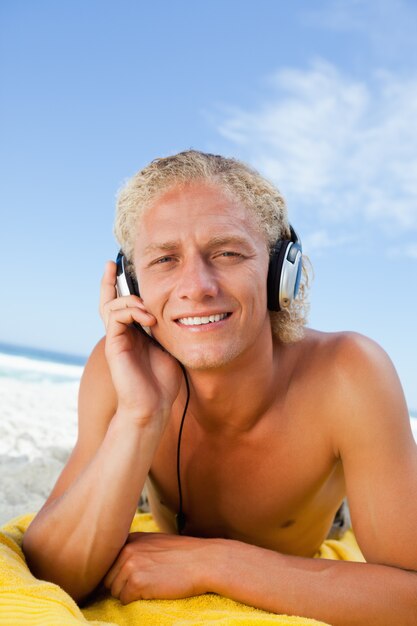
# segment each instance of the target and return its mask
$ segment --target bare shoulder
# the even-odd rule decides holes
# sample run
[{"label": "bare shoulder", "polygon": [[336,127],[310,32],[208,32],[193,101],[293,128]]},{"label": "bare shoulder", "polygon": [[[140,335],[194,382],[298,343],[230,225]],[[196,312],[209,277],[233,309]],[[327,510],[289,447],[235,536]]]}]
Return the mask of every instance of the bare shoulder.
[{"label": "bare shoulder", "polygon": [[97,343],[88,360],[81,378],[78,401],[78,436],[76,444],[44,507],[64,493],[90,461],[100,446],[105,436],[110,422],[116,411],[116,396],[104,352],[105,339],[103,338]]},{"label": "bare shoulder", "polygon": [[325,407],[328,428],[332,429],[335,449],[339,457],[342,445],[362,433],[385,433],[388,438],[390,432],[400,430],[408,438],[411,432],[408,412],[402,387],[394,366],[389,356],[379,344],[366,336],[353,332],[326,333],[310,330],[306,334],[300,354],[308,354],[309,372],[323,398],[321,405]]},{"label": "bare shoulder", "polygon": [[115,413],[117,406],[117,399],[106,358],[105,355],[105,336],[97,344],[93,350],[87,362],[81,379],[80,386],[78,403],[79,425],[79,439],[90,435],[93,425],[97,435],[101,438],[104,437],[109,422]]},{"label": "bare shoulder", "polygon": [[313,334],[309,338],[314,348],[314,362],[320,378],[325,381],[326,402],[325,418],[335,454],[342,460],[347,493],[355,534],[366,561],[417,570],[417,550],[414,546],[415,526],[417,522],[417,499],[410,494],[417,494],[417,448],[412,434],[406,401],[399,378],[389,356],[375,341],[356,333]]},{"label": "bare shoulder", "polygon": [[311,329],[307,329],[303,341],[303,351],[313,351],[313,355],[316,360],[316,365],[323,365],[324,368],[337,365],[344,368],[345,367],[355,366],[369,359],[375,362],[382,360],[390,361],[388,356],[381,346],[371,339],[359,333],[351,331],[331,332],[324,332]]},{"label": "bare shoulder", "polygon": [[311,363],[320,375],[325,376],[332,385],[332,389],[336,391],[353,383],[357,389],[363,387],[374,378],[382,382],[399,382],[393,363],[384,349],[375,341],[359,333],[348,331],[327,333],[308,329],[301,352],[308,353]]}]

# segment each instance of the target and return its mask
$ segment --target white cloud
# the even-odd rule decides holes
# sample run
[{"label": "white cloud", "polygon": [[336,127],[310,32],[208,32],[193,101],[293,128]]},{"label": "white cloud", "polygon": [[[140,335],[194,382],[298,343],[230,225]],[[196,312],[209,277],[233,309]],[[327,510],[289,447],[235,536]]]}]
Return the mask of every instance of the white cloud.
[{"label": "white cloud", "polygon": [[415,244],[409,245],[406,250],[406,253],[409,257],[417,259],[417,243]]},{"label": "white cloud", "polygon": [[343,246],[357,242],[358,237],[351,235],[335,235],[334,233],[330,233],[324,229],[309,231],[306,235],[303,235],[303,252],[308,255],[314,253],[316,257],[330,248],[339,248]]},{"label": "white cloud", "polygon": [[410,56],[412,63],[415,57],[415,42],[417,26],[417,7],[414,0],[328,0],[312,6],[303,12],[302,19],[307,25],[323,30],[333,31],[338,33],[361,37],[369,52],[377,58],[382,59],[386,62],[400,58],[404,64],[404,57]]},{"label": "white cloud", "polygon": [[378,72],[367,82],[344,75],[334,65],[317,59],[307,71],[289,68],[283,69],[269,78],[270,97],[255,110],[246,111],[236,107],[225,110],[223,121],[217,125],[222,136],[235,145],[240,156],[250,162],[278,185],[294,211],[308,220],[338,223],[344,226],[368,222],[376,229],[398,233],[411,229],[417,229],[417,76],[402,78],[386,72]]},{"label": "white cloud", "polygon": [[389,256],[394,257],[408,257],[413,259],[417,259],[417,243],[413,243],[394,247],[389,249]]}]

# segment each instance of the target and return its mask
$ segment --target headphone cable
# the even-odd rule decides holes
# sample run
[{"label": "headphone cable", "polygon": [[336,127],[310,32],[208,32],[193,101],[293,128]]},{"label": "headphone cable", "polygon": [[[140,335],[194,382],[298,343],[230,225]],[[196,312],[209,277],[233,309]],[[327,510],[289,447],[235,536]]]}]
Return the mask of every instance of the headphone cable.
[{"label": "headphone cable", "polygon": [[178,534],[182,535],[186,522],[186,517],[183,511],[182,490],[181,486],[180,465],[180,459],[181,441],[184,423],[190,397],[190,390],[189,383],[185,368],[181,362],[179,364],[183,372],[186,385],[187,395],[179,430],[177,446],[177,461],[176,465],[177,473],[177,479],[179,499],[179,509],[176,515],[176,523]]}]

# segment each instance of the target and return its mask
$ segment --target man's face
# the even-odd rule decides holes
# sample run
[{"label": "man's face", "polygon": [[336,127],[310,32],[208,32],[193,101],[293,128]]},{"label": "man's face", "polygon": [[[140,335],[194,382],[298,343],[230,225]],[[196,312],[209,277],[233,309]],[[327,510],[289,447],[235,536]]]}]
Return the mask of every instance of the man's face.
[{"label": "man's face", "polygon": [[254,219],[238,199],[232,198],[220,187],[201,182],[190,184],[184,188],[174,187],[159,197],[143,216],[135,246],[135,264],[141,296],[148,311],[156,317],[157,324],[151,328],[155,338],[182,363],[191,369],[204,369],[224,366],[239,355],[250,356],[261,333],[270,332],[266,301],[266,284],[269,258],[264,236],[256,226]]}]

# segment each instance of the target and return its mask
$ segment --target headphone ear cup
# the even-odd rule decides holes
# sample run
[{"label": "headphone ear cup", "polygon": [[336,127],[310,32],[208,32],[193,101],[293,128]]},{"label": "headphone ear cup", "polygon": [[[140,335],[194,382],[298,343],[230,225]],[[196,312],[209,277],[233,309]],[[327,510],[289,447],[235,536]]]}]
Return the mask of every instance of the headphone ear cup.
[{"label": "headphone ear cup", "polygon": [[137,279],[131,271],[132,267],[127,261],[122,250],[120,248],[116,260],[116,277],[117,295],[120,296],[135,295],[139,296],[139,289]]},{"label": "headphone ear cup", "polygon": [[125,275],[127,284],[129,288],[130,293],[133,295],[140,296],[138,283],[136,279],[130,272],[126,271]]},{"label": "headphone ear cup", "polygon": [[288,246],[291,242],[287,240],[278,240],[275,244],[271,252],[270,257],[267,281],[267,308],[271,311],[281,311],[280,302],[280,286],[283,263]]}]

